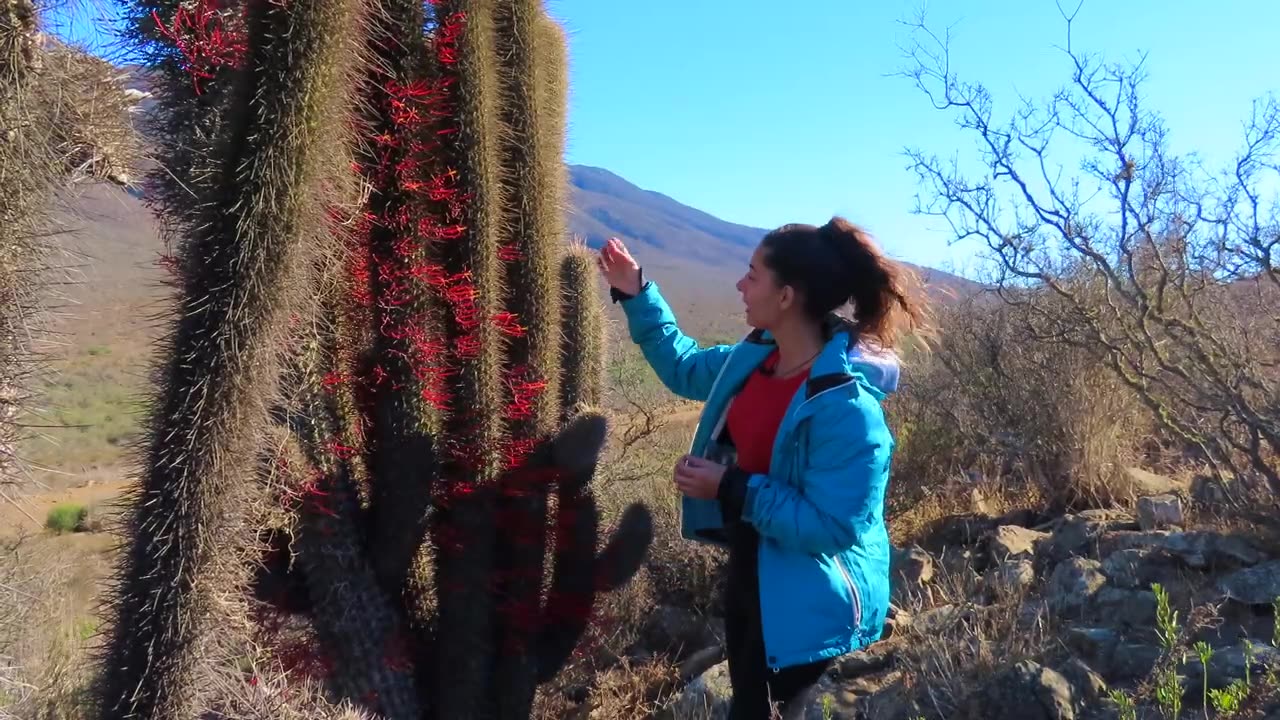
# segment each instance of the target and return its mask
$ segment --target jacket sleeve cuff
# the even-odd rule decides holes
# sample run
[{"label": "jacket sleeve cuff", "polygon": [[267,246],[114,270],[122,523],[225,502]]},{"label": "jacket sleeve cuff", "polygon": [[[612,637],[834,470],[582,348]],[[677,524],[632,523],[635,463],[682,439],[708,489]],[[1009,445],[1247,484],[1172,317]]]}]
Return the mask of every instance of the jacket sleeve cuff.
[{"label": "jacket sleeve cuff", "polygon": [[721,507],[722,522],[726,525],[740,522],[747,493],[750,474],[735,464],[728,467],[723,476],[717,492],[717,499]]},{"label": "jacket sleeve cuff", "polygon": [[[611,299],[614,304],[632,299],[637,296],[622,291],[610,286],[610,295]],[[648,284],[644,277],[644,271],[641,267],[639,271],[640,287],[642,293]]]}]

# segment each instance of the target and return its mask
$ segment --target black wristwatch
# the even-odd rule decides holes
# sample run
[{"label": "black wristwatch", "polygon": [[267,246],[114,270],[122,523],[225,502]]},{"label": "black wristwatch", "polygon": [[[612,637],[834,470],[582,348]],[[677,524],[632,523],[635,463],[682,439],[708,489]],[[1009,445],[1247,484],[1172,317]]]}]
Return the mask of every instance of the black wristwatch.
[{"label": "black wristwatch", "polygon": [[[615,304],[621,301],[632,299],[634,295],[621,291],[611,285],[610,290],[610,296],[613,303]],[[647,281],[645,281],[643,268],[641,267],[639,270],[640,287],[642,291],[646,287]]]}]

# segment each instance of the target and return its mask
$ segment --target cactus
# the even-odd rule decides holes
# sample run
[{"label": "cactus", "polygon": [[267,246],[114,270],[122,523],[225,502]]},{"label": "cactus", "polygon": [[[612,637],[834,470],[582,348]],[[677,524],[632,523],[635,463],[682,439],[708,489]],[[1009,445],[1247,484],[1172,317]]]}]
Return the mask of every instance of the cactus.
[{"label": "cactus", "polygon": [[250,4],[247,14],[245,67],[226,91],[241,111],[219,123],[222,133],[214,145],[221,178],[189,217],[177,320],[172,328],[153,406],[140,483],[136,489],[114,601],[114,613],[96,694],[98,718],[173,718],[194,716],[195,678],[222,549],[234,544],[234,519],[254,468],[250,462],[267,418],[266,401],[277,381],[277,354],[299,291],[306,292],[312,239],[325,236],[317,183],[330,171],[325,148],[340,142],[349,94],[344,66],[354,56],[345,37],[361,11],[356,0],[290,0]]},{"label": "cactus", "polygon": [[[566,243],[563,151],[566,80],[565,37],[536,0],[272,0],[231,7],[214,0],[132,0],[144,19],[138,32],[168,67],[165,102],[175,180],[157,191],[156,205],[180,240],[183,313],[168,356],[117,601],[119,621],[104,661],[100,717],[182,717],[222,543],[249,545],[263,531],[295,560],[263,563],[245,597],[306,618],[318,643],[313,649],[330,694],[384,718],[527,718],[538,686],[562,670],[587,630],[598,593],[616,591],[638,571],[653,536],[652,519],[642,504],[626,508],[607,543],[591,484],[609,427],[600,412],[603,326],[590,258]],[[275,497],[277,528],[256,528],[234,504],[243,497]],[[337,18],[361,18],[360,46],[338,40],[347,31]],[[363,189],[353,211],[348,196],[353,179]],[[154,666],[140,661],[147,648],[161,648]],[[197,199],[176,203],[178,186]],[[347,117],[352,133],[337,135]]]}]

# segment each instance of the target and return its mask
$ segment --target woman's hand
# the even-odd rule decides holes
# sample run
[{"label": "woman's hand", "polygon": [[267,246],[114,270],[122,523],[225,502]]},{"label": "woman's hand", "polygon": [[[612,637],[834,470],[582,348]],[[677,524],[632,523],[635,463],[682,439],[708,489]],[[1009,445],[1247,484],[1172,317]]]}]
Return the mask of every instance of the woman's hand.
[{"label": "woman's hand", "polygon": [[711,500],[716,498],[726,467],[708,460],[690,455],[686,455],[677,462],[674,474],[675,484],[682,494],[695,499]]},{"label": "woman's hand", "polygon": [[610,286],[625,294],[632,296],[639,294],[641,289],[640,274],[640,266],[630,254],[623,243],[618,238],[610,238],[602,248],[597,258],[599,266],[604,277]]}]

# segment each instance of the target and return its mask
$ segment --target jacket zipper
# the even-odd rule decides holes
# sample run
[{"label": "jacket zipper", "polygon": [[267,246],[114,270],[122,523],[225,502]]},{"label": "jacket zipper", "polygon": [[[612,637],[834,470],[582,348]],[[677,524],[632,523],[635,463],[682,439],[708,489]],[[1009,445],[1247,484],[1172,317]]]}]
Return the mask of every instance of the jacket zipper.
[{"label": "jacket zipper", "polygon": [[[735,343],[728,356],[717,373],[707,397],[708,401],[714,396],[717,388],[721,381],[722,377],[729,365],[740,344],[748,336],[744,336],[738,343]],[[690,442],[689,452],[692,453],[694,444],[701,428],[702,420],[700,419],[693,432]]]},{"label": "jacket zipper", "polygon": [[851,597],[853,601],[854,625],[855,632],[860,632],[862,617],[860,593],[849,572],[839,554],[832,555],[850,591]]},{"label": "jacket zipper", "polygon": [[[836,553],[833,558],[849,590],[853,604],[854,632],[860,632],[862,620],[862,613],[860,593],[849,571],[840,555]],[[827,389],[808,399],[797,409],[797,413],[807,405],[828,393],[844,387],[855,381],[851,379],[841,384]]]}]

